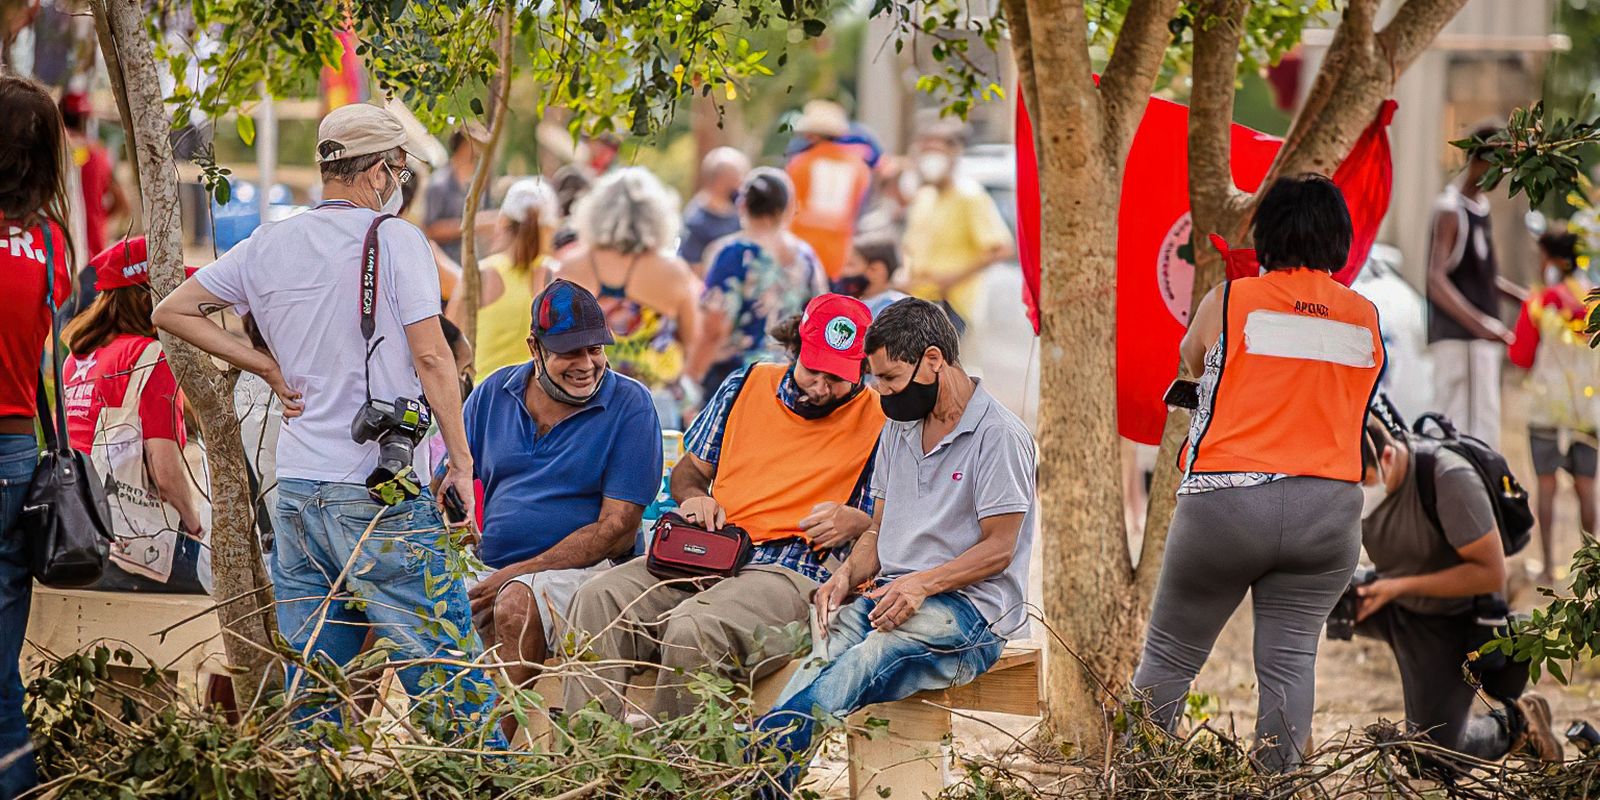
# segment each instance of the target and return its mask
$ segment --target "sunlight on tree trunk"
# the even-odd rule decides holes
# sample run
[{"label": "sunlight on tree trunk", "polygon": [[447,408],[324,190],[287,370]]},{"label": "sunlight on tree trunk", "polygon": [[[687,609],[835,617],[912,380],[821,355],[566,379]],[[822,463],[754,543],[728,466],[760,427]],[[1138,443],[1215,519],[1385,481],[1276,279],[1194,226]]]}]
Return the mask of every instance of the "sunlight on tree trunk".
[{"label": "sunlight on tree trunk", "polygon": [[[213,512],[211,536],[214,588],[228,661],[234,672],[235,696],[241,708],[255,701],[260,691],[281,677],[271,670],[276,623],[271,590],[254,525],[254,504],[248,485],[246,461],[233,402],[234,373],[221,373],[206,355],[189,344],[163,333],[161,338],[169,362],[198,421],[206,445]],[[114,88],[129,120],[130,151],[137,165],[149,252],[151,284],[159,300],[184,281],[181,227],[177,178],[169,137],[172,125],[162,99],[157,67],[144,28],[144,7],[133,0],[94,0],[93,9],[110,41],[104,58],[119,65],[122,84]]]},{"label": "sunlight on tree trunk", "polygon": [[476,362],[477,326],[482,296],[482,279],[477,251],[476,222],[482,195],[489,180],[505,121],[509,116],[507,105],[512,74],[511,30],[514,17],[510,11],[501,12],[501,31],[499,51],[501,72],[496,81],[497,94],[490,109],[492,116],[487,142],[482,144],[463,208],[461,260],[462,279],[456,291],[462,293],[462,333],[474,346],[474,363]]}]

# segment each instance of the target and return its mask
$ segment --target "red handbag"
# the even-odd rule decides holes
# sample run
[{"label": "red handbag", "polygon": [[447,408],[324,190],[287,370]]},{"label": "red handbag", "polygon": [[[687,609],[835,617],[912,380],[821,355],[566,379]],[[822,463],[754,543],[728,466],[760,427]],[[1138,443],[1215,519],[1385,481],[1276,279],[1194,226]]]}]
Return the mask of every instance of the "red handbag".
[{"label": "red handbag", "polygon": [[[697,579],[706,578],[718,579],[736,576],[751,559],[753,544],[749,534],[739,526],[727,525],[714,531],[693,525],[676,513],[668,513],[659,520],[654,529],[654,537],[647,554],[646,567],[652,575],[663,580]],[[696,585],[702,588],[715,581],[697,581]]]}]

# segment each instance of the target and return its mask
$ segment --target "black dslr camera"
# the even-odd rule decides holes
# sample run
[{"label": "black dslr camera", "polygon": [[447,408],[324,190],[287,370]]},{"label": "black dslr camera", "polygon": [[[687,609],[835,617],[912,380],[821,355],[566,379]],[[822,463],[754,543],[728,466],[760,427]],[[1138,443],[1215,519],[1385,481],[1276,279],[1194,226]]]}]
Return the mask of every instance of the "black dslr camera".
[{"label": "black dslr camera", "polygon": [[1335,605],[1328,618],[1326,625],[1326,639],[1331,640],[1349,641],[1353,638],[1357,612],[1360,605],[1359,587],[1372,583],[1378,578],[1376,571],[1367,567],[1358,567],[1352,576],[1350,584]]},{"label": "black dslr camera", "polygon": [[398,397],[393,403],[370,399],[359,409],[351,424],[351,439],[357,443],[378,442],[380,448],[377,466],[366,479],[369,494],[375,502],[391,506],[420,496],[421,485],[412,467],[415,448],[431,425],[431,414],[426,404],[419,400]]}]

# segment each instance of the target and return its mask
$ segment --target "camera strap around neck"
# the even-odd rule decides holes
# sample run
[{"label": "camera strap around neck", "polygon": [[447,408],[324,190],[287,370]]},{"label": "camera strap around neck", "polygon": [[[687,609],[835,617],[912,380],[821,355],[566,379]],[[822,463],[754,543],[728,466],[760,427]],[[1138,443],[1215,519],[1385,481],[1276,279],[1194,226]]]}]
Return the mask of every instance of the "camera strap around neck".
[{"label": "camera strap around neck", "polygon": [[378,295],[379,264],[381,253],[379,227],[385,221],[395,217],[391,214],[380,214],[369,226],[364,239],[359,296],[360,327],[364,341],[369,343],[363,363],[366,398],[371,401],[370,376],[370,359],[383,338],[373,341],[375,330],[375,312]]}]

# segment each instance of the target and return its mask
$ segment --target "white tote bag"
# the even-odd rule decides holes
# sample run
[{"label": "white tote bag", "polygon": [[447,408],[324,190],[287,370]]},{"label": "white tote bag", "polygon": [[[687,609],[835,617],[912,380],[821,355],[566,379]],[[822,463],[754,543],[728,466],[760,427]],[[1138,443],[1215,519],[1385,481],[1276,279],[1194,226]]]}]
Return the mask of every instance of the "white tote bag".
[{"label": "white tote bag", "polygon": [[[163,351],[160,341],[153,341],[144,348],[130,372],[127,389],[119,405],[105,405],[96,421],[91,456],[92,464],[104,479],[115,541],[109,554],[120,569],[164,584],[171,577],[174,554],[181,532],[180,514],[170,505],[161,500],[147,470],[144,455],[142,425],[139,416],[140,398]],[[200,560],[209,562],[210,509],[202,486],[195,486],[198,511],[206,536]],[[209,563],[201,564],[200,572],[209,579]],[[205,482],[205,474],[195,476]]]}]

